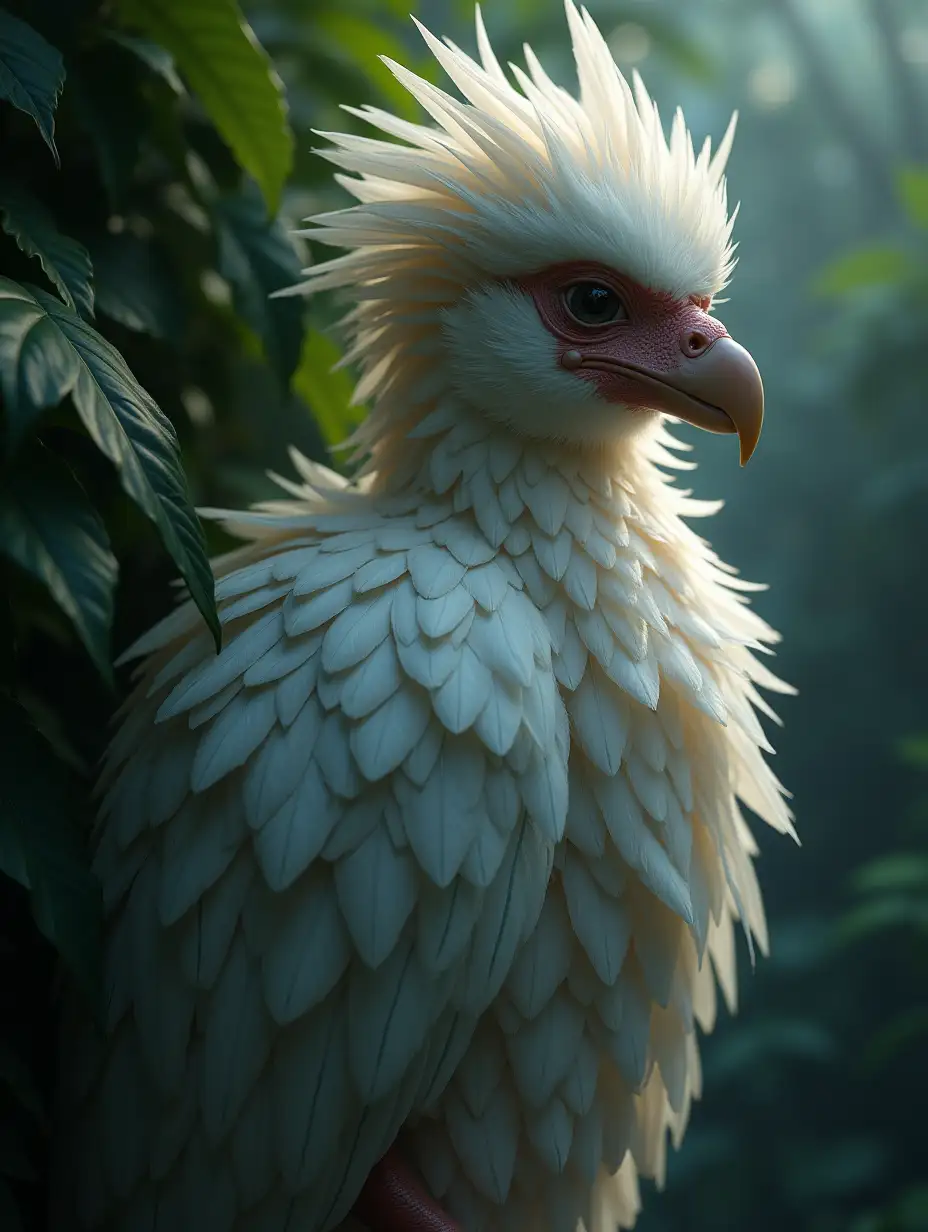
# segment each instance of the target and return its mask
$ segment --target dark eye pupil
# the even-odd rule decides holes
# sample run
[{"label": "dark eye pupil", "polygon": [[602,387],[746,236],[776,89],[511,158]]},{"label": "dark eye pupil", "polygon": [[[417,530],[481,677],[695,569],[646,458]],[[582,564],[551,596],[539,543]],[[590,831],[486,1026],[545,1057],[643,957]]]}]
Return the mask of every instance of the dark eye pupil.
[{"label": "dark eye pupil", "polygon": [[568,292],[567,304],[572,314],[582,322],[592,324],[609,322],[623,315],[621,302],[616,292],[603,285],[594,283],[584,283],[573,286]]}]

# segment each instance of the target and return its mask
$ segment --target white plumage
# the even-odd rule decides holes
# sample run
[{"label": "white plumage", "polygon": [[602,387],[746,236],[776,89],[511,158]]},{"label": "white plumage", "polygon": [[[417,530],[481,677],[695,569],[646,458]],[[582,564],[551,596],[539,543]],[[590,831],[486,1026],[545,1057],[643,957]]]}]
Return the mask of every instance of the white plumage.
[{"label": "white plumage", "polygon": [[376,402],[356,441],[366,460],[354,484],[294,454],[301,483],[282,482],[290,497],[245,513],[209,511],[246,545],[215,562],[224,645],[218,657],[188,601],[128,652],[144,660],[102,775],[96,861],[108,911],[106,1036],[96,1037],[75,1006],[67,1021],[55,1226],[117,1232],[326,1232],[347,1218],[367,1174],[394,1140],[466,1232],[603,1232],[635,1221],[638,1175],[663,1178],[667,1129],[678,1142],[701,1084],[695,1027],[713,1028],[716,980],[735,1003],[734,920],[766,948],[764,915],[739,799],[777,830],[793,833],[780,786],[764,761],[758,687],[788,691],[755,657],[778,638],[746,605],[743,584],[683,522],[715,511],[673,487],[664,470],[684,466],[658,414],[612,405],[562,366],[530,300],[505,280],[557,261],[603,261],[668,296],[712,297],[733,267],[722,173],[731,138],[696,157],[679,115],[668,146],[643,85],[626,86],[592,21],[567,3],[581,102],[549,82],[529,49],[519,93],[506,82],[477,16],[481,66],[422,32],[466,104],[390,64],[438,127],[419,127],[367,107],[358,113],[406,145],[335,134],[327,158],[361,178],[342,180],[362,204],[315,219],[314,237],[351,251],[307,272],[307,289],[347,288],[359,398]]}]

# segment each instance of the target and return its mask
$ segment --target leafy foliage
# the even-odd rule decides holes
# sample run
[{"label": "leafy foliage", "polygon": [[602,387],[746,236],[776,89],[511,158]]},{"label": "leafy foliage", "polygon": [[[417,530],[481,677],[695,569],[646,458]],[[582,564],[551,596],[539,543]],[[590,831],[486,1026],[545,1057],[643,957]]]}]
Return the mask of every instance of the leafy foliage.
[{"label": "leafy foliage", "polygon": [[269,221],[259,195],[247,183],[241,191],[218,199],[213,206],[213,222],[219,245],[218,269],[232,287],[234,303],[239,314],[262,340],[268,360],[285,386],[290,382],[299,361],[304,329],[302,304],[292,297],[270,299],[272,293],[299,281],[301,267],[292,245],[280,223]]},{"label": "leafy foliage", "polygon": [[3,229],[12,237],[25,255],[37,258],[46,276],[67,306],[85,317],[93,316],[92,264],[88,253],[82,244],[60,233],[50,212],[34,198],[14,184],[5,184],[0,187],[0,211]]},{"label": "leafy foliage", "polygon": [[0,98],[6,99],[20,110],[34,119],[43,138],[58,161],[58,154],[54,139],[54,113],[64,80],[64,67],[60,52],[43,38],[36,30],[4,9],[0,9]]},{"label": "leafy foliage", "polygon": [[138,385],[118,351],[58,300],[37,288],[31,291],[0,277],[0,363],[5,404],[12,437],[15,444],[38,413],[70,395],[82,424],[101,452],[116,465],[124,489],[155,524],[219,643],[219,626],[212,594],[212,577],[206,557],[204,534],[191,507],[174,431],[152,398]]},{"label": "leafy foliage", "polygon": [[118,568],[104,524],[88,500],[73,472],[63,460],[37,444],[28,458],[20,458],[0,493],[0,535],[6,556],[38,579],[72,623],[99,671],[107,679],[111,678],[110,633]]},{"label": "leafy foliage", "polygon": [[292,164],[293,136],[287,123],[281,82],[233,0],[150,0],[120,0],[119,7],[124,18],[144,31],[152,40],[171,56],[196,93],[205,110],[243,168],[254,177],[262,189],[270,211],[275,213]]},{"label": "leafy foliage", "polygon": [[[0,200],[0,980],[18,1010],[0,1028],[0,1226],[44,1227],[41,1179],[47,1103],[54,1079],[52,1020],[48,1010],[54,956],[94,1005],[100,997],[100,900],[86,852],[93,766],[102,750],[115,686],[112,652],[164,611],[166,573],[176,567],[219,644],[219,629],[207,552],[224,542],[214,529],[208,544],[192,502],[236,503],[265,494],[251,458],[259,414],[282,462],[285,438],[318,456],[324,444],[304,398],[319,389],[332,432],[346,415],[343,385],[307,370],[307,312],[301,298],[269,299],[270,293],[298,281],[305,259],[277,211],[292,162],[294,142],[280,80],[234,0],[123,0],[107,7],[87,0],[63,8],[56,0],[15,0],[0,12],[0,127],[5,145]],[[328,343],[312,358],[334,364],[339,353]]]},{"label": "leafy foliage", "polygon": [[31,909],[39,929],[56,948],[91,1000],[96,1003],[99,993],[99,948],[97,939],[101,921],[100,891],[87,868],[72,802],[74,792],[70,774],[56,757],[51,747],[32,724],[25,710],[10,698],[0,698],[0,799],[4,824],[0,842],[0,868],[29,892]]}]

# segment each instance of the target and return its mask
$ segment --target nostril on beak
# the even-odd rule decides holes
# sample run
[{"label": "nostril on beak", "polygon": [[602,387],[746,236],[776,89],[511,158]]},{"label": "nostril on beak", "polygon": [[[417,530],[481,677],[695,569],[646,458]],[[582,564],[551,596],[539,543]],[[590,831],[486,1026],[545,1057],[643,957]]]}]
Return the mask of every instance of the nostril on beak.
[{"label": "nostril on beak", "polygon": [[698,357],[706,351],[714,340],[705,333],[699,330],[692,330],[685,333],[681,341],[681,348],[684,354],[689,357]]}]

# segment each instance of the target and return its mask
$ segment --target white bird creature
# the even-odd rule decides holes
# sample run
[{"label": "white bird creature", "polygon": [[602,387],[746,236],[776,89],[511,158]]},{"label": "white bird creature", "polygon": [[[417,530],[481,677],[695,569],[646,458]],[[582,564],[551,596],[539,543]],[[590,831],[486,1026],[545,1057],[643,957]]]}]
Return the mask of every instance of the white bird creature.
[{"label": "white bird creature", "polygon": [[635,1222],[639,1177],[663,1178],[668,1131],[678,1143],[701,1083],[695,1027],[712,1030],[717,979],[730,1006],[735,1000],[734,921],[765,950],[765,920],[742,803],[779,832],[794,833],[756,710],[774,717],[756,687],[791,692],[755,657],[778,637],[746,604],[749,589],[684,522],[716,511],[674,487],[665,469],[682,467],[666,416],[739,437],[743,463],[760,436],[764,393],[755,364],[709,309],[734,267],[723,171],[734,131],[697,154],[679,111],[668,139],[641,80],[627,84],[590,16],[566,1],[580,101],[551,82],[529,48],[510,85],[476,16],[480,63],[421,31],[464,103],[389,60],[387,64],[435,123],[417,126],[371,106],[350,111],[398,141],[330,133],[324,154],[359,204],[313,218],[313,238],[348,252],[307,270],[302,292],[339,288],[350,298],[348,359],[362,370],[356,398],[374,405],[354,441],[364,462],[352,483],[294,454],[302,483],[279,481],[290,497],[246,512],[206,511],[246,544],[214,562],[224,644],[219,654],[187,601],[128,652],[143,661],[106,762],[95,858],[107,909],[106,1030],[97,1035],[75,1007],[66,1020],[54,1227],[102,1232],[326,1232],[358,1217],[377,1228],[520,1232],[603,1232]]}]

